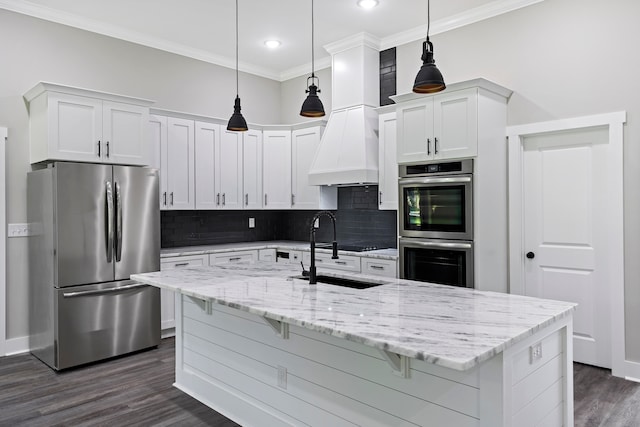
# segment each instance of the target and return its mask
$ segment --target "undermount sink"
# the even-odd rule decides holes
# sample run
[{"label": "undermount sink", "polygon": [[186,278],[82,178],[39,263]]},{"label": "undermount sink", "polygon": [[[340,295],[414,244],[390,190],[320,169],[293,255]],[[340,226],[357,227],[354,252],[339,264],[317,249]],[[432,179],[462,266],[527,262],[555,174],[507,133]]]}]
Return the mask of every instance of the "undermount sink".
[{"label": "undermount sink", "polygon": [[[352,288],[357,289],[365,289],[369,288],[383,285],[385,283],[372,283],[369,281],[362,281],[355,279],[342,278],[322,275],[316,276],[317,283],[327,284],[332,285]],[[296,276],[295,279],[309,280],[308,276]]]}]

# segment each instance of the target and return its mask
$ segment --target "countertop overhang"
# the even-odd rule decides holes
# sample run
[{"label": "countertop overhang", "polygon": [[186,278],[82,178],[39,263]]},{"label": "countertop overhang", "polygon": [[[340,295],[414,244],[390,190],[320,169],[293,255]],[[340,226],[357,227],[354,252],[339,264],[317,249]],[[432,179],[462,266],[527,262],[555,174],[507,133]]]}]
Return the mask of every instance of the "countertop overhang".
[{"label": "countertop overhang", "polygon": [[242,265],[232,264],[207,267],[191,267],[150,273],[131,275],[132,280],[174,291],[187,296],[223,305],[278,321],[305,328],[448,368],[461,371],[473,368],[548,325],[570,315],[577,305],[572,303],[397,279],[341,273],[328,273],[336,277],[355,277],[384,285],[360,290],[322,284],[312,285],[292,277],[300,274],[300,269],[292,265],[269,262]]}]

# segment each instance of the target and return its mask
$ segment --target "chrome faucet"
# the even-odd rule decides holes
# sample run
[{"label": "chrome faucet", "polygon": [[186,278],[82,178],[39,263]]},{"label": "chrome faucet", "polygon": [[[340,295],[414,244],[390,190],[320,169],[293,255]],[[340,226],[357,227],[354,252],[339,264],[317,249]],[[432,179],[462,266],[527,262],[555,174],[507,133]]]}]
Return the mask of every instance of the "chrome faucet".
[{"label": "chrome faucet", "polygon": [[336,220],[335,216],[332,212],[328,211],[321,211],[316,213],[311,221],[310,230],[310,240],[311,262],[309,270],[309,284],[312,285],[317,283],[316,278],[315,253],[315,229],[314,225],[316,221],[322,216],[327,216],[332,220],[333,226],[332,259],[338,259],[337,249],[336,232]]}]

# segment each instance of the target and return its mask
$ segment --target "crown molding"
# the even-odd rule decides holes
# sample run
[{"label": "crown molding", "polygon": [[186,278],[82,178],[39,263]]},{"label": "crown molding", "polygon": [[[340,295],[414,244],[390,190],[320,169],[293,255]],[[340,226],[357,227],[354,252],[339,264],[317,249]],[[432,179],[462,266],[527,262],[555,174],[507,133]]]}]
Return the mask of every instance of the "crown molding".
[{"label": "crown molding", "polygon": [[[195,49],[185,45],[150,36],[69,13],[59,11],[45,6],[37,5],[25,0],[0,0],[0,8],[45,20],[119,39],[228,68],[235,69],[235,59],[218,55],[199,49]],[[490,3],[432,23],[430,30],[430,35],[438,34],[478,22],[544,1],[545,0],[496,0]],[[423,39],[426,35],[426,25],[380,39],[368,33],[360,33],[323,46],[331,54],[359,45],[366,45],[379,51]],[[282,72],[272,69],[245,62],[238,62],[239,71],[282,82],[297,77],[307,74],[311,66],[306,64],[291,68]],[[316,61],[316,70],[331,67],[331,58],[327,57]]]}]

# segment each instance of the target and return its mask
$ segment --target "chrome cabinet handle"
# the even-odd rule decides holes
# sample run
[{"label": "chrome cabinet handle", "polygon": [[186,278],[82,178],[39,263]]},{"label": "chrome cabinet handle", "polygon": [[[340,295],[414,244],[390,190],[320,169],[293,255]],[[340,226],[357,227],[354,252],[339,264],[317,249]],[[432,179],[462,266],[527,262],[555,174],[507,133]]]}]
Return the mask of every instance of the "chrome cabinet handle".
[{"label": "chrome cabinet handle", "polygon": [[113,216],[114,203],[113,198],[112,186],[110,181],[106,181],[106,191],[107,213],[107,225],[106,229],[107,235],[107,251],[106,255],[108,263],[112,262],[113,254],[114,225]]},{"label": "chrome cabinet handle", "polygon": [[225,206],[226,202],[226,198],[225,193],[222,193],[222,206]]},{"label": "chrome cabinet handle", "polygon": [[108,158],[110,157],[109,142],[110,141],[106,141],[106,157]]},{"label": "chrome cabinet handle", "polygon": [[167,191],[163,192],[163,205],[166,206],[167,206],[167,192],[165,192]]},{"label": "chrome cabinet handle", "polygon": [[171,192],[170,195],[171,200],[170,205],[173,206],[174,204],[174,192]]},{"label": "chrome cabinet handle", "polygon": [[430,145],[431,142],[429,138],[427,140],[427,154],[431,156]]},{"label": "chrome cabinet handle", "polygon": [[94,290],[71,292],[67,292],[63,293],[63,297],[67,298],[101,294],[107,293],[111,293],[140,288],[151,286],[144,284],[134,284],[132,285],[127,285],[114,288],[110,288],[101,290]]},{"label": "chrome cabinet handle", "polygon": [[437,155],[438,153],[438,140],[436,136],[434,139],[434,145],[435,149],[434,150],[434,154]]},{"label": "chrome cabinet handle", "polygon": [[248,194],[249,193],[245,194],[245,206],[248,206],[249,202],[249,196]]},{"label": "chrome cabinet handle", "polygon": [[121,261],[122,252],[123,220],[123,216],[122,214],[123,210],[121,194],[120,186],[117,182],[114,184],[115,190],[115,196],[116,218],[116,231],[115,229],[116,237],[115,243],[116,259],[117,262]]}]

